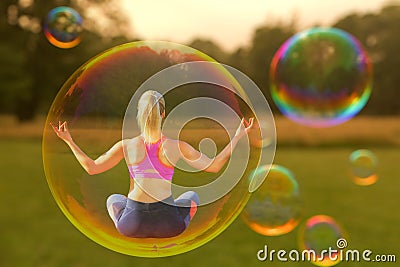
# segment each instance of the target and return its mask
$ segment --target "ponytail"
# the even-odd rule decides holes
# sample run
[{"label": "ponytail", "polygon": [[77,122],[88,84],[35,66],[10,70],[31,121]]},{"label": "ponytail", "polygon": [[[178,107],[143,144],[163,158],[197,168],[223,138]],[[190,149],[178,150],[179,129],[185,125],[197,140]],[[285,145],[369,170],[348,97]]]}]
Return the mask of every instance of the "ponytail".
[{"label": "ponytail", "polygon": [[162,114],[164,111],[165,103],[163,97],[159,92],[151,90],[147,90],[139,99],[138,106],[137,121],[145,141],[145,142],[149,142],[151,138],[151,133],[161,129],[162,118]]}]

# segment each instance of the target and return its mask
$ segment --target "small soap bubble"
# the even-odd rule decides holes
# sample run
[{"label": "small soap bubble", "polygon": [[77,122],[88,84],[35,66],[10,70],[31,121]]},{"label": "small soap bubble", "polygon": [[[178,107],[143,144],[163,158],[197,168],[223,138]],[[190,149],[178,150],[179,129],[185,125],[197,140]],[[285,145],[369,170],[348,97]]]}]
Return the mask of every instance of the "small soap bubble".
[{"label": "small soap bubble", "polygon": [[320,266],[332,266],[337,264],[341,261],[340,250],[345,249],[347,245],[343,228],[338,224],[334,218],[324,215],[317,215],[308,219],[299,229],[299,246],[302,251],[310,251],[310,256],[309,261],[315,265]]},{"label": "small soap bubble", "polygon": [[376,172],[378,163],[378,160],[374,153],[369,150],[365,149],[361,149],[355,151],[351,153],[349,157],[350,167],[350,177],[355,184],[363,186],[372,185],[377,181],[378,177]]},{"label": "small soap bubble", "polygon": [[78,12],[72,8],[64,6],[60,6],[53,9],[47,14],[44,25],[44,33],[46,37],[50,43],[57,47],[66,49],[74,47],[78,45],[81,41],[81,35],[83,30],[82,23],[82,18]]},{"label": "small soap bubble", "polygon": [[302,209],[302,204],[300,196],[299,186],[292,172],[284,167],[277,165],[265,165],[259,167],[251,173],[249,177],[250,181],[249,187],[249,191],[253,193],[241,214],[242,219],[251,229],[260,234],[268,236],[274,236],[286,234],[294,229],[298,224],[301,217]]}]

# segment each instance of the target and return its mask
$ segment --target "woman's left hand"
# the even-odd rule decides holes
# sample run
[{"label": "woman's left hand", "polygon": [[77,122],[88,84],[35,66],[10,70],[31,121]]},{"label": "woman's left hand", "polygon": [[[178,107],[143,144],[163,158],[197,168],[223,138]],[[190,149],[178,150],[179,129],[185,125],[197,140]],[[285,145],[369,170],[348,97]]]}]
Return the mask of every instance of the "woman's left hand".
[{"label": "woman's left hand", "polygon": [[65,120],[62,124],[60,120],[59,123],[58,127],[54,126],[51,122],[50,124],[57,135],[60,138],[65,142],[72,141],[72,138],[68,130],[67,123]]}]

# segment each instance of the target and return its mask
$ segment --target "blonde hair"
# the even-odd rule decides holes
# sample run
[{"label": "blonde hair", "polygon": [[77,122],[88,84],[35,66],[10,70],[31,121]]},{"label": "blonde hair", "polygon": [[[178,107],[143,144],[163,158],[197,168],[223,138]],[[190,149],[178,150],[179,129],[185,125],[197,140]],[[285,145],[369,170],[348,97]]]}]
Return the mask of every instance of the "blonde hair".
[{"label": "blonde hair", "polygon": [[137,121],[140,128],[145,141],[148,142],[151,140],[151,133],[161,129],[162,115],[165,110],[165,102],[163,96],[158,92],[153,90],[149,90],[144,92],[140,98],[138,102],[138,106]]}]

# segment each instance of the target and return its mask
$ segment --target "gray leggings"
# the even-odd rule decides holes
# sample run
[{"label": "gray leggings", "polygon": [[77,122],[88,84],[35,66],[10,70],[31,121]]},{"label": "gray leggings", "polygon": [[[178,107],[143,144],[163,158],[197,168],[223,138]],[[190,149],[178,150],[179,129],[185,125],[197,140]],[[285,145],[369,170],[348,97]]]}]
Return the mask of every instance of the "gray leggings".
[{"label": "gray leggings", "polygon": [[198,194],[192,191],[187,191],[174,200],[172,196],[161,201],[152,203],[145,203],[132,200],[121,194],[114,194],[107,198],[107,210],[117,229],[123,236],[142,238],[159,238],[176,236],[183,232],[188,226],[199,204],[199,199]]}]

